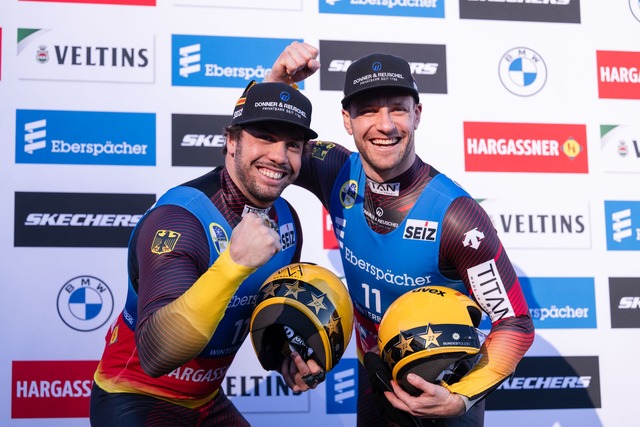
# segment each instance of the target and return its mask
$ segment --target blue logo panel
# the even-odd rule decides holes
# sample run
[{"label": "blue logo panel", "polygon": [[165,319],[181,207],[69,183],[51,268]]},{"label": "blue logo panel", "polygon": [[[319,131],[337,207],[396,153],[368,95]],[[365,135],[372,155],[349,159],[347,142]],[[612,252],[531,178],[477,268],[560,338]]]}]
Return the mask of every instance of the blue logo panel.
[{"label": "blue logo panel", "polygon": [[421,17],[426,18],[444,18],[445,14],[444,9],[445,0],[380,0],[376,1],[366,0],[319,0],[319,13],[347,14],[368,15],[393,16]]},{"label": "blue logo panel", "polygon": [[[537,278],[521,277],[519,279],[536,329],[585,328],[596,328],[597,324],[595,300],[595,286],[593,278],[562,277],[546,278],[535,277]],[[489,330],[491,326],[488,316],[484,315],[479,329]]]},{"label": "blue logo panel", "polygon": [[605,213],[607,244],[607,250],[640,250],[640,201],[605,201]]},{"label": "blue logo panel", "polygon": [[357,394],[358,372],[358,360],[354,358],[343,358],[333,370],[327,374],[326,387],[326,410],[327,414],[355,414],[357,411]]},{"label": "blue logo panel", "polygon": [[156,114],[148,113],[86,112],[78,111],[17,110],[16,115],[16,163],[61,164],[112,165],[133,165],[152,166],[156,164]]},{"label": "blue logo panel", "polygon": [[[245,88],[251,80],[261,81],[275,60],[286,47],[294,41],[302,42],[302,39],[279,39],[231,37],[181,35],[172,35],[172,86],[183,86],[228,87]],[[304,89],[304,83],[299,82],[300,89]]]}]

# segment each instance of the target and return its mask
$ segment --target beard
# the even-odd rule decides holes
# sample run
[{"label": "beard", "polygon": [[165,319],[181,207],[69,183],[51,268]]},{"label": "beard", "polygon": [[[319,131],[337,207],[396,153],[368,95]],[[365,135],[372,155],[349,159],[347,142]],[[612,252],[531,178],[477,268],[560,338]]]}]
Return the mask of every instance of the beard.
[{"label": "beard", "polygon": [[264,204],[272,204],[281,194],[284,190],[295,178],[289,173],[286,180],[283,180],[279,186],[271,186],[260,183],[255,175],[260,173],[253,167],[253,163],[244,159],[242,148],[242,143],[238,141],[234,158],[235,171],[238,178],[248,193],[247,196]]}]

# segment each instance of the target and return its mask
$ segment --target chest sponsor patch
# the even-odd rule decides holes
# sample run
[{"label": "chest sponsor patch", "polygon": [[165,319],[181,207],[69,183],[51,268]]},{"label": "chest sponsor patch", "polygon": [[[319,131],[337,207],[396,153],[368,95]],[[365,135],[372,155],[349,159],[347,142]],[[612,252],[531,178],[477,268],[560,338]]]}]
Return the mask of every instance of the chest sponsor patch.
[{"label": "chest sponsor patch", "polygon": [[435,242],[439,224],[438,222],[432,221],[412,219],[407,219],[403,234],[403,239],[428,241]]}]

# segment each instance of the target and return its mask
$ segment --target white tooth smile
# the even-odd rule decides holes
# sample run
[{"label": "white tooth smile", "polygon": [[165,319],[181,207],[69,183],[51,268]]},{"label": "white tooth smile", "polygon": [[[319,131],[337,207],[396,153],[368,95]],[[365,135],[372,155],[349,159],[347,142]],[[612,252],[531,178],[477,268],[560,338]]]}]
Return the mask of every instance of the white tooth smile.
[{"label": "white tooth smile", "polygon": [[281,172],[277,172],[266,169],[259,169],[260,173],[272,179],[280,179],[282,178],[284,174]]},{"label": "white tooth smile", "polygon": [[374,145],[383,146],[393,145],[397,143],[396,139],[374,139],[371,141]]}]

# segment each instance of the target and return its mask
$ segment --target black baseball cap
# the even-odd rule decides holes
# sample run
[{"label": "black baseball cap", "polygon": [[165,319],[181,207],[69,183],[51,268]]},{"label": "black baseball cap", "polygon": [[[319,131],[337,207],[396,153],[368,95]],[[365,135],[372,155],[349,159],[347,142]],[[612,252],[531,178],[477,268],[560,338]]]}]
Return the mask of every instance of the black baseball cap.
[{"label": "black baseball cap", "polygon": [[238,100],[234,108],[231,125],[243,125],[265,121],[290,123],[303,129],[306,140],[318,138],[318,134],[310,128],[312,109],[312,103],[297,88],[281,83],[273,82],[257,83],[253,80],[245,89],[242,95]]},{"label": "black baseball cap", "polygon": [[348,68],[346,72],[344,91],[344,97],[342,100],[343,109],[347,106],[353,97],[365,91],[381,88],[394,88],[401,89],[410,93],[418,103],[419,101],[419,91],[416,82],[412,75],[409,63],[405,60],[399,57],[393,55],[380,53],[374,53],[359,59],[352,63]]}]

